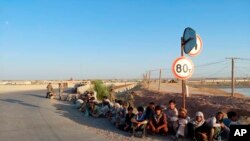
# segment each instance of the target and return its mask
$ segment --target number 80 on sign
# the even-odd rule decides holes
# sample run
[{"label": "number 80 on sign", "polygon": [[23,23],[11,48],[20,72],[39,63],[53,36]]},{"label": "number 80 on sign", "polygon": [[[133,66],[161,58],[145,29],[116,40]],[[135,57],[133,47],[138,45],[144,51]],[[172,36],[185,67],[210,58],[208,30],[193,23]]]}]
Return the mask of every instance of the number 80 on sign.
[{"label": "number 80 on sign", "polygon": [[175,77],[182,80],[185,80],[191,77],[193,73],[194,69],[194,67],[193,63],[190,59],[183,57],[179,57],[181,58],[177,58],[172,65],[172,71]]}]

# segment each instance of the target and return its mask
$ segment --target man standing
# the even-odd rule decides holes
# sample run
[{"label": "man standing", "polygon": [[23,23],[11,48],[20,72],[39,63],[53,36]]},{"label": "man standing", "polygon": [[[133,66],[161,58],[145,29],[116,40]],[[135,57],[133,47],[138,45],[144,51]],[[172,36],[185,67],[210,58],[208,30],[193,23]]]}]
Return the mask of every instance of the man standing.
[{"label": "man standing", "polygon": [[128,93],[127,96],[127,102],[129,103],[129,107],[134,107],[134,96],[135,92],[131,91],[133,92]]},{"label": "man standing", "polygon": [[115,93],[113,87],[111,86],[112,87],[109,92],[109,99],[112,103],[115,99]]},{"label": "man standing", "polygon": [[50,82],[47,86],[47,93],[46,98],[49,98],[49,96],[52,92],[53,94],[53,88]]},{"label": "man standing", "polygon": [[61,100],[61,95],[63,92],[63,86],[60,82],[59,85],[59,100]]}]

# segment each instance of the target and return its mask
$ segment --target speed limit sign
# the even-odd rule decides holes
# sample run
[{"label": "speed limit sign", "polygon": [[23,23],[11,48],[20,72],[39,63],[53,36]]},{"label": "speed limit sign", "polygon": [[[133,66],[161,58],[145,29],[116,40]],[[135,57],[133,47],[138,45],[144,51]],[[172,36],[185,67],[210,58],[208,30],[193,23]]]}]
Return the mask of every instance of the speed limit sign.
[{"label": "speed limit sign", "polygon": [[190,59],[186,58],[183,56],[184,57],[177,58],[172,65],[172,71],[175,77],[182,80],[185,80],[191,77],[193,73],[194,69],[194,67],[193,63]]},{"label": "speed limit sign", "polygon": [[202,41],[200,36],[196,34],[196,41],[197,45],[189,52],[189,55],[192,57],[199,55],[201,51],[203,43],[202,45]]}]

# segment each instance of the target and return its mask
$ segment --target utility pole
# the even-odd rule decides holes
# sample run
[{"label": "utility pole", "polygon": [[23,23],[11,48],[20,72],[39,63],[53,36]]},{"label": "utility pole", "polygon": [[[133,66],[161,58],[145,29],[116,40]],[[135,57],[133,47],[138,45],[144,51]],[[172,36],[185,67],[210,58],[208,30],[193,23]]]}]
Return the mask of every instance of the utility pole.
[{"label": "utility pole", "polygon": [[150,76],[151,78],[150,74],[151,76],[151,71],[149,71],[148,74],[148,90],[150,86]]},{"label": "utility pole", "polygon": [[231,57],[230,58],[226,58],[226,59],[230,59],[232,64],[231,67],[232,67],[231,70],[231,96],[234,97],[235,81],[234,74],[234,65],[235,61],[234,63],[235,59],[239,59],[240,58]]},{"label": "utility pole", "polygon": [[159,72],[159,81],[158,88],[158,92],[160,92],[161,80],[161,75],[162,69],[160,69]]},{"label": "utility pole", "polygon": [[147,74],[145,72],[143,75],[143,82],[144,84],[147,80]]}]

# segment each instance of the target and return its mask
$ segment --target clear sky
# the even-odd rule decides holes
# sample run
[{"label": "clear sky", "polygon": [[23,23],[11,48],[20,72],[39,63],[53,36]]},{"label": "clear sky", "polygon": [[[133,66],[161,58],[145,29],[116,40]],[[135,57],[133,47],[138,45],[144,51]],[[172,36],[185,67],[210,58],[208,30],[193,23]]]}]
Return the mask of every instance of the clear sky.
[{"label": "clear sky", "polygon": [[[0,0],[0,80],[13,79],[68,79],[72,77],[76,79],[102,78],[140,78],[146,70],[158,68],[169,68],[174,59],[180,55],[180,39],[183,33],[184,28],[189,27],[193,27],[201,37],[204,45],[202,52],[199,56],[192,58],[195,65],[204,64],[225,59],[232,56],[250,58],[250,0],[178,0]],[[250,62],[245,62],[240,65],[247,67],[249,66]],[[213,67],[207,71],[213,71]]]}]

